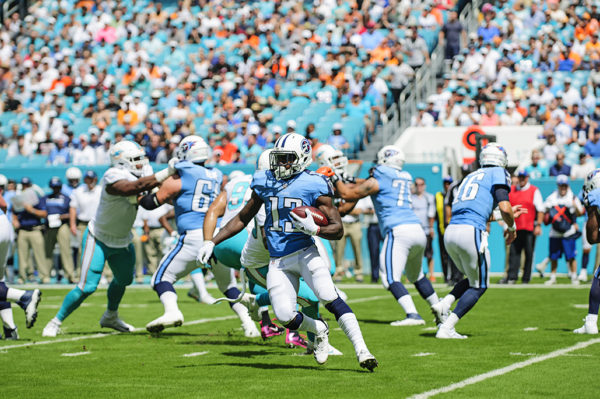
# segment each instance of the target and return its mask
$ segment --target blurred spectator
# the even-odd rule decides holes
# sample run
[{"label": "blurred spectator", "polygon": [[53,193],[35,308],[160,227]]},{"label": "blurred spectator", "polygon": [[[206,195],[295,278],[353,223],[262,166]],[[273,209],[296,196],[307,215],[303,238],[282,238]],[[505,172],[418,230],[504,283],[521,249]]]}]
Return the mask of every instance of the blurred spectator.
[{"label": "blurred spectator", "polygon": [[427,112],[426,111],[427,106],[423,103],[417,103],[417,114],[413,115],[411,118],[410,126],[417,127],[432,127],[435,125],[435,121],[432,115]]},{"label": "blurred spectator", "polygon": [[600,157],[600,130],[597,128],[594,130],[590,140],[585,144],[584,148],[585,154],[590,156],[596,158]]},{"label": "blurred spectator", "polygon": [[65,146],[65,142],[64,138],[60,138],[56,140],[56,145],[50,153],[48,158],[48,162],[53,165],[63,165],[71,162],[71,158],[70,149]]},{"label": "blurred spectator", "polygon": [[548,169],[541,164],[540,165],[541,155],[539,150],[532,150],[531,157],[531,163],[525,167],[525,170],[529,175],[532,179],[537,179],[541,177],[548,177]]},{"label": "blurred spectator", "polygon": [[486,113],[481,116],[480,121],[480,125],[483,126],[497,126],[500,124],[500,120],[499,116],[495,113],[493,104],[487,104],[485,105],[486,111]]},{"label": "blurred spectator", "polygon": [[556,137],[552,130],[545,131],[546,143],[542,149],[542,151],[544,158],[549,161],[553,161],[556,160],[557,154],[561,151],[559,147],[556,143]]},{"label": "blurred spectator", "polygon": [[151,211],[146,210],[140,207],[140,218],[143,223],[143,231],[146,239],[142,241],[142,247],[148,261],[147,265],[149,274],[153,275],[157,268],[163,253],[163,249],[162,245],[163,241],[163,235],[165,231],[159,219],[166,214],[172,208],[169,204],[164,204],[159,207]]},{"label": "blurred spectator", "polygon": [[570,176],[571,172],[571,167],[565,163],[565,155],[562,151],[556,154],[556,163],[551,166],[549,172],[549,176],[554,176],[563,175]]},{"label": "blurred spectator", "polygon": [[164,148],[157,154],[155,162],[160,163],[168,163],[169,160],[175,156],[175,152],[181,140],[181,136],[177,135],[173,135],[170,140],[168,140],[166,148]]},{"label": "blurred spectator", "polygon": [[572,180],[579,179],[585,179],[587,175],[595,169],[595,164],[593,160],[583,152],[579,154],[579,163],[572,165],[571,170],[570,176]]},{"label": "blurred spectator", "polygon": [[85,134],[79,135],[79,148],[74,149],[72,152],[72,163],[75,165],[82,165],[91,166],[96,164],[96,152],[88,143],[88,138]]},{"label": "blurred spectator", "polygon": [[343,127],[341,123],[335,123],[332,128],[332,135],[329,136],[327,143],[337,150],[341,150],[342,151],[349,148],[349,144],[346,138],[342,134],[342,129]]},{"label": "blurred spectator", "polygon": [[61,263],[63,268],[65,278],[71,283],[76,282],[75,275],[73,258],[71,252],[71,234],[69,228],[69,220],[70,198],[61,192],[62,186],[61,180],[57,177],[53,177],[50,181],[49,186],[53,192],[44,197],[47,212],[46,225],[47,229],[44,235],[45,241],[45,253],[48,265],[48,271],[52,270],[54,265],[54,248],[58,242]]},{"label": "blurred spectator", "polygon": [[500,116],[500,124],[503,125],[512,126],[521,125],[523,121],[523,118],[521,114],[515,110],[516,105],[513,101],[509,101],[506,105],[506,112]]},{"label": "blurred spectator", "polygon": [[152,162],[156,162],[156,159],[159,153],[165,149],[161,144],[161,137],[155,134],[151,135],[149,144],[146,146],[145,151],[149,161]]},{"label": "blurred spectator", "polygon": [[408,36],[404,41],[403,45],[404,53],[408,58],[407,62],[410,67],[415,68],[421,67],[425,63],[429,64],[430,61],[428,48],[425,41],[418,33],[417,26],[410,26],[410,32]]},{"label": "blurred spectator", "polygon": [[34,268],[31,263],[30,252],[31,250],[38,270],[38,274],[42,283],[50,283],[50,272],[44,251],[44,239],[43,235],[44,225],[44,219],[47,215],[46,206],[44,198],[39,198],[33,188],[31,180],[27,177],[21,178],[22,192],[12,198],[13,226],[17,234],[17,249],[19,260],[19,283],[22,284],[33,280]]},{"label": "blurred spectator", "polygon": [[416,215],[419,219],[422,227],[427,237],[427,241],[424,253],[424,257],[427,259],[428,269],[429,271],[428,276],[431,281],[435,281],[433,255],[434,222],[435,216],[435,201],[434,196],[426,191],[425,179],[418,177],[414,181],[414,192],[412,195],[412,206]]},{"label": "blurred spectator", "polygon": [[449,18],[444,24],[440,32],[439,39],[440,44],[445,42],[445,59],[450,60],[456,55],[460,53],[461,37],[464,44],[467,42],[466,32],[458,18],[457,12],[453,11],[449,13]]}]

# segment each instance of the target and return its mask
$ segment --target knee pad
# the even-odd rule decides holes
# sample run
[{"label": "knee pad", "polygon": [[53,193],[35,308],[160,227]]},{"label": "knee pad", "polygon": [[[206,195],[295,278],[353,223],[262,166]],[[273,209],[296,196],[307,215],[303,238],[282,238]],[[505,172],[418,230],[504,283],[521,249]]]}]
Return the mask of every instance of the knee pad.
[{"label": "knee pad", "polygon": [[336,319],[336,321],[343,315],[347,313],[352,313],[352,311],[350,307],[338,296],[335,300],[325,305],[326,309],[334,315]]}]

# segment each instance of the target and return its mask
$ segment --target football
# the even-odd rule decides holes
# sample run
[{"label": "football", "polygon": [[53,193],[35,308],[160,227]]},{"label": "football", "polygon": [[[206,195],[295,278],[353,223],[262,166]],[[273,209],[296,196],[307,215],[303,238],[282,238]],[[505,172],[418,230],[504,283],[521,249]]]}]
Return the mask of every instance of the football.
[{"label": "football", "polygon": [[308,206],[295,207],[291,212],[292,212],[303,218],[306,217],[306,213],[308,212],[312,215],[315,222],[318,226],[328,226],[328,220],[324,213],[318,209],[314,207]]}]

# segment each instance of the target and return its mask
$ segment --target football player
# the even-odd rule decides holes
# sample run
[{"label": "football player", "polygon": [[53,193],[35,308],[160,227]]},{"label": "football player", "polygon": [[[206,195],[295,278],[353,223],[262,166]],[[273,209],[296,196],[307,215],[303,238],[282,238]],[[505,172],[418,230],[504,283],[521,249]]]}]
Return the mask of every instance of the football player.
[{"label": "football player", "polygon": [[97,289],[106,260],[114,275],[107,292],[108,300],[107,308],[100,321],[101,327],[111,328],[123,332],[133,331],[133,327],[120,319],[118,315],[118,307],[127,286],[132,283],[135,265],[135,252],[133,247],[131,230],[137,214],[139,194],[151,190],[163,182],[176,171],[171,162],[167,168],[150,175],[151,169],[143,149],[135,142],[124,140],[111,147],[111,166],[102,177],[102,189],[100,201],[97,211],[83,234],[81,248],[81,276],[78,285],[67,294],[57,315],[45,326],[42,335],[46,337],[55,337],[60,331],[60,327],[65,318],[81,305],[83,301]]},{"label": "football player", "polygon": [[[310,142],[297,133],[288,133],[278,138],[270,155],[270,170],[260,170],[255,173],[251,184],[252,194],[246,205],[232,220],[227,223],[213,239],[204,243],[198,254],[198,260],[205,264],[211,256],[216,245],[236,235],[248,225],[264,203],[266,215],[264,227],[270,258],[267,280],[267,287],[276,317],[289,329],[307,331],[315,334],[314,357],[319,364],[325,363],[329,355],[328,326],[324,321],[314,319],[296,310],[299,281],[302,276],[307,284],[330,312],[334,314],[341,328],[353,344],[360,366],[372,370],[377,366],[377,361],[367,348],[355,315],[350,308],[338,295],[325,260],[320,255],[314,243],[313,235],[332,240],[339,239],[343,233],[341,218],[332,201],[332,188],[323,176],[306,170],[312,159]],[[330,221],[327,226],[318,226],[310,213],[303,218],[290,211],[304,205],[318,207]]]},{"label": "football player", "polygon": [[[497,204],[499,211],[494,211],[494,219],[504,221],[507,227],[505,231],[506,244],[509,245],[516,237],[515,217],[523,211],[514,213],[509,201],[511,178],[506,170],[507,156],[504,148],[494,142],[483,147],[479,158],[480,168],[466,176],[460,185],[452,205],[452,217],[444,235],[444,241],[447,251],[458,268],[467,278],[457,283],[449,294],[433,306],[434,310],[443,321],[436,334],[436,338],[447,339],[464,339],[468,337],[456,332],[455,325],[477,302],[487,289],[489,281],[490,254],[487,245],[487,222]],[[450,307],[457,298],[460,298],[453,312],[449,313]]]},{"label": "football player", "polygon": [[371,196],[381,229],[385,237],[382,251],[380,255],[380,275],[386,276],[382,281],[385,288],[390,291],[406,313],[405,319],[392,322],[391,326],[402,326],[421,325],[426,323],[419,314],[410,295],[400,280],[403,272],[410,282],[414,284],[420,294],[431,306],[437,303],[439,299],[430,282],[422,272],[422,260],[426,242],[426,237],[419,220],[412,209],[410,189],[413,177],[407,172],[402,170],[404,163],[404,155],[397,146],[387,145],[377,153],[377,166],[372,172],[370,178],[354,185],[344,184],[336,173],[330,176],[340,197],[350,202],[341,205],[340,209],[342,213],[349,212],[356,201],[367,196]]},{"label": "football player", "polygon": [[[600,204],[600,169],[596,169],[588,174],[585,181],[583,189],[584,193],[584,204],[588,218],[586,225],[586,233],[587,239],[591,244],[600,242],[600,224],[599,220]],[[577,334],[598,334],[598,312],[600,305],[600,267],[595,270],[589,295],[589,300],[588,313],[584,320],[584,325],[573,332]]]},{"label": "football player", "polygon": [[[202,227],[206,213],[210,205],[220,193],[224,175],[218,169],[205,167],[204,164],[209,157],[210,149],[203,139],[198,136],[188,136],[181,141],[177,149],[177,158],[181,161],[175,164],[176,173],[165,181],[157,192],[144,196],[139,202],[145,209],[152,210],[167,202],[173,203],[179,236],[177,244],[164,256],[151,280],[151,285],[158,295],[164,307],[164,314],[146,325],[146,329],[153,333],[159,332],[168,327],[175,327],[183,325],[184,317],[177,305],[177,295],[173,285],[178,280],[196,269],[196,258],[197,250],[204,242]],[[231,270],[223,267],[215,267],[213,271],[219,288],[229,298],[237,298],[240,292],[236,286],[236,282]],[[244,305],[237,303],[231,307],[239,315],[246,337],[256,337],[260,335],[247,310]]]},{"label": "football player", "polygon": [[10,302],[15,302],[25,311],[27,328],[31,328],[34,324],[37,317],[37,308],[41,298],[41,293],[39,289],[25,291],[9,287],[4,283],[5,269],[9,251],[12,240],[12,227],[5,212],[7,211],[7,204],[0,193],[0,317],[3,323],[4,339],[18,339],[18,331],[14,321]]}]

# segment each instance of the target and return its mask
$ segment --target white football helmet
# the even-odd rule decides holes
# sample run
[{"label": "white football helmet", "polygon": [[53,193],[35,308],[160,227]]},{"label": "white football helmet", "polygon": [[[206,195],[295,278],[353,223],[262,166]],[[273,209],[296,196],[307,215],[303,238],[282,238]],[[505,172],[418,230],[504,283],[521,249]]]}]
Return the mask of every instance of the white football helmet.
[{"label": "white football helmet", "polygon": [[233,170],[228,176],[229,181],[245,176],[245,173],[239,170]]},{"label": "white football helmet", "polygon": [[498,166],[506,169],[507,163],[507,156],[506,152],[503,147],[496,143],[489,143],[482,149],[479,158],[479,162],[481,167],[486,166]]},{"label": "white football helmet", "polygon": [[258,159],[257,164],[257,170],[269,170],[270,168],[270,154],[272,151],[272,149],[268,149],[264,151],[263,152]]},{"label": "white football helmet", "polygon": [[377,164],[381,165],[385,165],[391,167],[401,170],[405,162],[405,157],[403,152],[398,146],[392,145],[387,145],[382,148],[377,154]]},{"label": "white football helmet", "polygon": [[595,189],[600,188],[600,168],[594,170],[587,175],[585,180],[584,182],[583,189],[585,193],[589,193]]},{"label": "white football helmet", "polygon": [[71,167],[66,170],[65,176],[67,180],[80,180],[82,177],[82,173],[80,169],[76,167]]},{"label": "white football helmet", "polygon": [[337,174],[342,173],[346,171],[346,167],[348,163],[348,160],[340,150],[336,150],[331,146],[327,144],[323,144],[319,146],[315,153],[315,158],[320,167],[324,166],[328,166],[332,168]]},{"label": "white football helmet", "polygon": [[198,136],[187,136],[180,142],[177,148],[176,153],[177,158],[182,161],[185,160],[195,163],[201,163],[206,161],[210,156],[210,149],[206,142],[202,138]]},{"label": "white football helmet", "polygon": [[312,151],[310,143],[304,136],[296,133],[289,133],[282,136],[275,142],[275,146],[270,154],[270,168],[277,179],[287,179],[303,171],[309,166],[312,161]]},{"label": "white football helmet", "polygon": [[127,140],[122,140],[114,145],[111,149],[110,153],[111,165],[125,169],[137,177],[141,176],[145,165],[148,165],[148,161],[144,150],[140,145],[135,142]]}]

